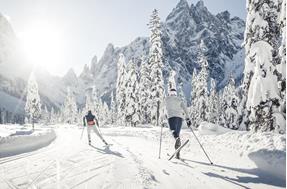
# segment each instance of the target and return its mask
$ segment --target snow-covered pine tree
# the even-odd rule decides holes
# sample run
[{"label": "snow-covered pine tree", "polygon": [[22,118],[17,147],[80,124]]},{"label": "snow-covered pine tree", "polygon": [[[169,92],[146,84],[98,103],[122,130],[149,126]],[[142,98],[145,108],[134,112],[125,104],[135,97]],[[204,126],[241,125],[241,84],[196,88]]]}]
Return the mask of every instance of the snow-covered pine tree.
[{"label": "snow-covered pine tree", "polygon": [[[280,0],[283,1],[279,4],[280,8],[279,23],[281,35],[281,40],[279,50],[279,63],[276,67],[276,72],[278,84],[278,86],[280,94],[280,101],[281,101],[279,109],[279,114],[277,120],[281,118],[282,123],[281,124],[279,123],[281,126],[286,128],[286,122],[285,124],[286,116],[286,0]],[[283,120],[281,115],[283,115],[284,120]],[[279,127],[274,128],[277,129],[281,127]],[[283,132],[281,131],[276,131],[279,132]]]},{"label": "snow-covered pine tree", "polygon": [[126,82],[126,65],[125,58],[123,54],[121,54],[120,53],[119,58],[117,65],[117,81],[116,94],[116,98],[117,116],[117,122],[120,124],[124,124],[125,118],[125,114],[124,112],[126,104],[126,90],[125,86]]},{"label": "snow-covered pine tree", "polygon": [[109,108],[106,102],[104,100],[102,103],[102,108],[101,112],[102,120],[101,126],[102,126],[110,122],[110,114],[111,116],[109,109]]},{"label": "snow-covered pine tree", "polygon": [[158,13],[159,12],[155,9],[152,14],[150,20],[149,24],[151,33],[150,38],[150,44],[151,44],[149,52],[149,62],[151,70],[151,98],[152,102],[151,103],[151,112],[152,124],[154,124],[158,126],[163,119],[164,109],[163,104],[165,95],[164,88],[164,81],[162,71],[164,66],[163,62],[162,43],[161,39],[160,20]]},{"label": "snow-covered pine tree", "polygon": [[196,117],[195,116],[195,112],[192,111],[194,111],[193,109],[193,105],[192,105],[196,95],[196,89],[197,81],[196,83],[197,77],[197,73],[195,68],[194,68],[191,81],[191,95],[190,93],[191,100],[190,98],[191,106],[189,108],[190,113],[190,117],[192,121],[193,122],[194,122]]},{"label": "snow-covered pine tree", "polygon": [[117,116],[116,107],[115,97],[113,91],[111,94],[111,102],[110,106],[111,120],[111,124],[114,124],[116,121]]},{"label": "snow-covered pine tree", "polygon": [[238,129],[239,124],[238,123],[238,101],[239,101],[238,97],[236,93],[236,88],[234,79],[232,75],[231,75],[227,86],[225,86],[223,93],[223,100],[222,98],[224,105],[221,107],[224,107],[224,113],[223,111],[224,116],[223,123],[222,123],[224,126],[225,127],[233,129]]},{"label": "snow-covered pine tree", "polygon": [[216,124],[218,122],[219,110],[219,98],[218,94],[216,90],[216,83],[214,79],[211,79],[211,83],[210,92],[208,99],[208,104],[209,114],[207,116],[208,122],[210,122]]},{"label": "snow-covered pine tree", "polygon": [[32,123],[32,127],[34,131],[34,123],[40,118],[41,114],[41,106],[40,97],[38,91],[38,85],[35,78],[34,73],[31,73],[30,77],[28,81],[27,90],[27,95],[25,108],[25,112],[28,119],[29,123]]},{"label": "snow-covered pine tree", "polygon": [[141,116],[141,123],[145,124],[150,123],[151,123],[151,96],[150,98],[151,92],[151,78],[150,73],[151,71],[149,63],[147,62],[144,56],[142,56],[141,59],[140,79],[139,86],[139,107]]},{"label": "snow-covered pine tree", "polygon": [[185,104],[187,104],[186,97],[183,90],[183,82],[181,78],[179,77],[177,77],[177,84],[178,82],[177,89],[177,93],[179,97],[180,97]]},{"label": "snow-covered pine tree", "polygon": [[50,123],[50,112],[48,110],[46,105],[45,104],[43,111],[42,109],[41,118],[42,121],[40,121],[44,124],[46,124]]},{"label": "snow-covered pine tree", "polygon": [[57,113],[56,115],[55,110],[52,106],[51,108],[50,117],[50,122],[51,124],[55,124],[57,121]]},{"label": "snow-covered pine tree", "polygon": [[88,112],[90,109],[93,113],[95,111],[95,107],[93,99],[91,94],[89,93],[87,93],[86,96],[85,101],[85,105],[82,113],[83,115],[81,116],[85,116]]},{"label": "snow-covered pine tree", "polygon": [[103,103],[100,97],[99,96],[98,91],[95,86],[93,86],[92,91],[91,98],[92,96],[92,103],[94,107],[94,108],[91,109],[92,112],[96,117],[99,122],[99,124],[104,122],[105,116],[107,115],[103,115]]},{"label": "snow-covered pine tree", "polygon": [[279,109],[283,102],[280,96],[280,92],[278,86],[279,77],[276,73],[276,68],[280,63],[280,57],[278,56],[279,46],[281,39],[280,34],[281,36],[279,22],[277,22],[282,2],[281,0],[271,1],[265,1],[249,0],[247,5],[248,9],[245,37],[245,50],[246,54],[244,76],[245,74],[244,85],[250,85],[243,87],[248,89],[247,92],[246,108],[250,111],[249,121],[250,129],[254,131],[269,131],[276,130],[279,132],[285,132],[285,119]]},{"label": "snow-covered pine tree", "polygon": [[131,59],[128,64],[127,71],[126,91],[126,99],[125,118],[126,122],[129,122],[131,126],[135,126],[134,127],[138,124],[140,120],[139,106],[139,98],[138,91],[139,93],[138,85],[139,87],[138,82],[135,64]]},{"label": "snow-covered pine tree", "polygon": [[208,63],[206,58],[204,54],[206,48],[203,42],[204,41],[201,41],[199,54],[198,55],[198,64],[200,65],[201,69],[197,76],[194,75],[194,80],[196,81],[192,81],[193,86],[192,87],[192,113],[191,117],[193,122],[194,122],[195,127],[198,127],[202,121],[207,121],[208,109],[207,105],[208,103],[208,89],[207,85],[208,79]]},{"label": "snow-covered pine tree", "polygon": [[64,101],[63,110],[63,119],[64,123],[74,124],[78,122],[78,111],[76,102],[75,97],[75,96],[70,88],[68,86],[67,90],[67,94]]},{"label": "snow-covered pine tree", "polygon": [[177,89],[176,80],[175,76],[176,78],[176,73],[173,69],[172,71],[171,69],[168,82],[168,91],[170,91],[172,89]]}]

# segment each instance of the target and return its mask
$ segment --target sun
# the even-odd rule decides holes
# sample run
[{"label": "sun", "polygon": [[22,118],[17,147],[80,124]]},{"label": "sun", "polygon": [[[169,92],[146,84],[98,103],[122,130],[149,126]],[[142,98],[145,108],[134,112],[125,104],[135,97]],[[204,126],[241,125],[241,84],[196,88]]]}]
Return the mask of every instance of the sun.
[{"label": "sun", "polygon": [[26,29],[21,32],[18,36],[27,61],[32,64],[36,67],[40,67],[45,69],[50,72],[56,72],[57,68],[59,64],[63,64],[64,59],[62,53],[63,55],[63,48],[64,46],[62,38],[61,33],[57,28],[47,23],[35,23],[26,27]]}]

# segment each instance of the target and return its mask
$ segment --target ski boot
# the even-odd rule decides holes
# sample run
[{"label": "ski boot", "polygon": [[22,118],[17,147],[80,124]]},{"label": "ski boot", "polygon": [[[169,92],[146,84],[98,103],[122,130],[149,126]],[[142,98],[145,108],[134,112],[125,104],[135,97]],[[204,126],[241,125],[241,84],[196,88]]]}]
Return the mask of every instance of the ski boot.
[{"label": "ski boot", "polygon": [[88,141],[89,145],[91,145],[91,140]]},{"label": "ski boot", "polygon": [[[175,145],[175,149],[178,149],[181,145],[181,141],[179,137],[177,137],[176,140]],[[180,159],[180,151],[176,154],[176,158],[179,159]]]}]

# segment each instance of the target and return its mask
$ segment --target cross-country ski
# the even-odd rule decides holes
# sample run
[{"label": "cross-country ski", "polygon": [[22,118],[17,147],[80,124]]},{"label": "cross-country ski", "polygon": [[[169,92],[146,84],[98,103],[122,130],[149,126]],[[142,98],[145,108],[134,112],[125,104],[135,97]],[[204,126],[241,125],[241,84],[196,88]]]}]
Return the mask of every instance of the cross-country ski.
[{"label": "cross-country ski", "polygon": [[[183,144],[176,149],[174,153],[170,156],[168,160],[170,160],[179,153],[182,148],[190,141],[188,140],[186,140]],[[177,155],[177,159],[180,159],[179,155],[178,157]]]},{"label": "cross-country ski", "polygon": [[0,189],[190,189],[286,189],[286,0],[168,0],[91,0],[87,1],[73,0],[52,1],[48,0],[0,0]]}]

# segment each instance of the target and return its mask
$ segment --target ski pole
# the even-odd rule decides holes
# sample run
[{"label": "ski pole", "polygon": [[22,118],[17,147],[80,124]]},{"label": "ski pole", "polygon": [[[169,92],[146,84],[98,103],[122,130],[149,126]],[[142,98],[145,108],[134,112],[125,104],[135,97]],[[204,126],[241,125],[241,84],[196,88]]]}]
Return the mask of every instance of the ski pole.
[{"label": "ski pole", "polygon": [[204,153],[208,159],[211,165],[213,165],[213,163],[210,159],[203,147],[199,140],[195,134],[192,128],[190,127],[189,127],[191,130],[194,136],[202,149]]},{"label": "ski pole", "polygon": [[160,139],[159,152],[159,158],[160,160],[161,151],[162,137],[163,123],[161,127]]},{"label": "ski pole", "polygon": [[84,125],[83,127],[81,135],[81,138],[79,139],[82,139],[85,127]]}]

